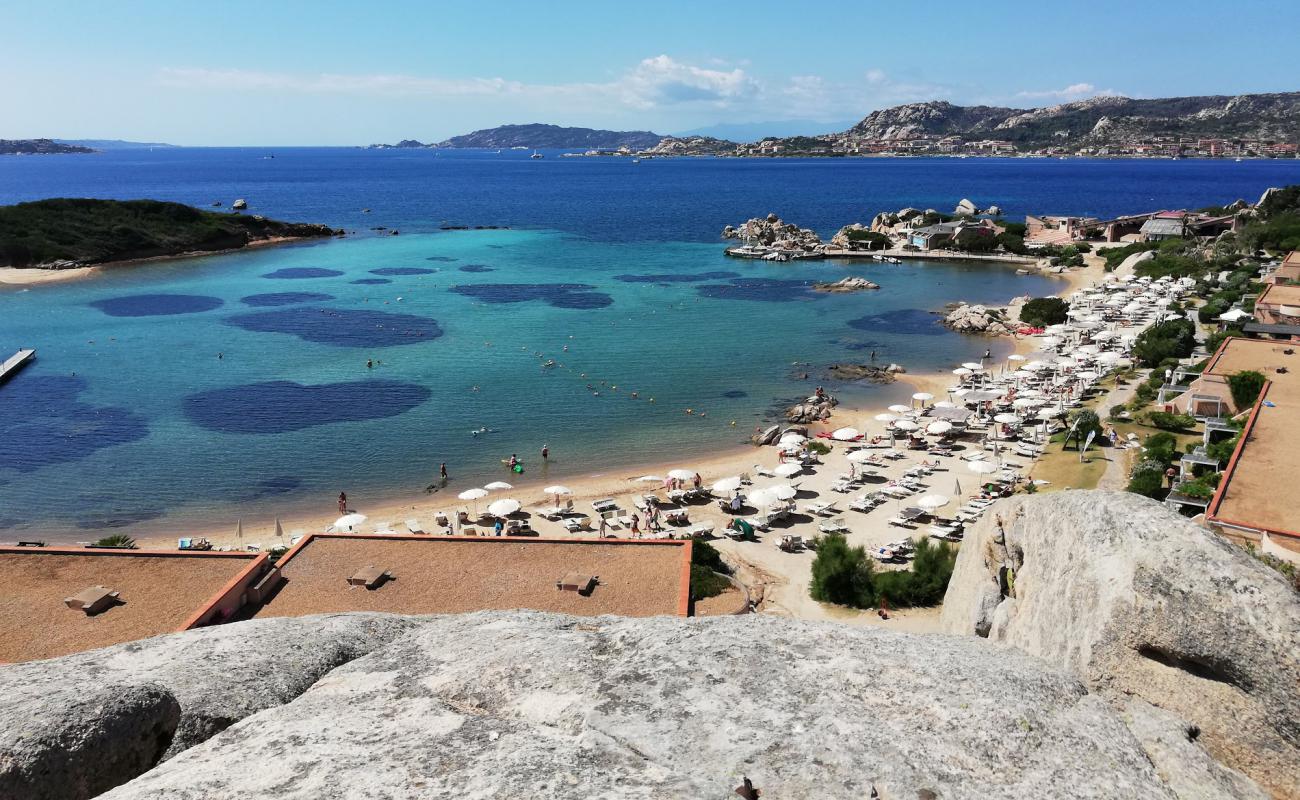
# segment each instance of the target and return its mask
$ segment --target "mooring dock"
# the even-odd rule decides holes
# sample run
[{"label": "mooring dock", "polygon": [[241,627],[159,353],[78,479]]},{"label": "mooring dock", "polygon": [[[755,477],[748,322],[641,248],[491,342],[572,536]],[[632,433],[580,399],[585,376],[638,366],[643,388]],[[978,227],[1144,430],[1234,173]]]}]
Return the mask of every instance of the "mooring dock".
[{"label": "mooring dock", "polygon": [[36,352],[34,349],[20,349],[15,354],[4,361],[0,368],[0,383],[2,383],[22,369],[27,363],[34,359]]}]

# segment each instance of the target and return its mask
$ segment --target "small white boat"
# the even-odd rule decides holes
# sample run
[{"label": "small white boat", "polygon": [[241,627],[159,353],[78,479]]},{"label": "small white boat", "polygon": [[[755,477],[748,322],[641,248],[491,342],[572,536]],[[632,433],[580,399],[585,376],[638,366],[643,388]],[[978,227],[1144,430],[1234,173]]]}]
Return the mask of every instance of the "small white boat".
[{"label": "small white boat", "polygon": [[540,159],[544,158],[543,154],[539,153],[538,151],[534,150],[530,157],[532,159]]}]

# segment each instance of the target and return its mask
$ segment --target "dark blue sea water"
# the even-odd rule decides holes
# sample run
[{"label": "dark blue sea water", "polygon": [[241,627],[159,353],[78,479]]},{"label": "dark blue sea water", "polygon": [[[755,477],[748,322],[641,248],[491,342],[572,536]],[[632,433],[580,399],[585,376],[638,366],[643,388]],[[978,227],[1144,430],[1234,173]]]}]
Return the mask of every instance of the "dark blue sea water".
[{"label": "dark blue sea water", "polygon": [[[917,370],[944,368],[979,355],[989,343],[948,334],[926,313],[956,299],[1002,303],[1015,294],[1054,292],[1053,281],[983,264],[759,264],[726,259],[717,236],[722,226],[772,211],[828,235],[841,225],[906,205],[950,210],[962,196],[1017,216],[1028,211],[1100,215],[1255,199],[1266,186],[1300,182],[1300,162],[961,160],[699,160],[527,159],[528,154],[334,149],[179,149],[0,160],[0,203],[62,195],[170,199],[202,206],[246,197],[252,214],[330,224],[355,232],[345,239],[119,269],[85,281],[0,291],[0,351],[38,347],[38,361],[0,391],[0,536],[82,537],[109,527],[149,533],[240,516],[251,526],[307,503],[326,510],[342,488],[364,509],[367,500],[418,495],[446,460],[457,489],[501,477],[500,459],[516,451],[529,463],[525,478],[551,482],[620,464],[697,458],[744,439],[775,402],[808,394],[823,366],[877,354]],[[860,274],[883,285],[877,293],[827,296],[810,292],[808,283]],[[907,389],[830,386],[855,402],[892,402]],[[545,473],[532,463],[544,443],[555,456]],[[443,225],[508,226],[509,230],[442,231]]]}]

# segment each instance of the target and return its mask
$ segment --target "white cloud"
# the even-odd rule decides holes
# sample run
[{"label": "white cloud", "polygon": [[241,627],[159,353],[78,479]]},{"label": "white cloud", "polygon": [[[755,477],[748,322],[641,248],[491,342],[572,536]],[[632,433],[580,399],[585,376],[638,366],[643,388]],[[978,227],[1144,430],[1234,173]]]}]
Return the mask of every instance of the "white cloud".
[{"label": "white cloud", "polygon": [[1112,89],[1098,89],[1095,85],[1085,82],[1080,82],[1058,89],[1028,91],[1021,91],[1016,94],[1018,98],[1068,101],[1100,96],[1116,96],[1120,94]]},{"label": "white cloud", "polygon": [[738,67],[728,71],[708,69],[680,62],[666,55],[645,59],[612,85],[625,103],[633,107],[646,108],[687,103],[702,103],[724,106],[753,97],[759,90],[759,84]]}]

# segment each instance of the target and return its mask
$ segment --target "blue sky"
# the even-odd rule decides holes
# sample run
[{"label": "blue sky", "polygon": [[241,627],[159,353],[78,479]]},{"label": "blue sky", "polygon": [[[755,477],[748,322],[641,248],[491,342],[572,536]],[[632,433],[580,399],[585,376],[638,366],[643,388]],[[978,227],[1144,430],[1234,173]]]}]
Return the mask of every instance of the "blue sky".
[{"label": "blue sky", "polygon": [[690,3],[386,2],[195,2],[0,0],[0,137],[121,138],[201,145],[360,144],[411,137],[428,141],[503,123],[538,122],[672,133],[721,123],[803,120],[837,129],[876,108],[931,99],[1022,107],[1048,105],[1105,93],[1145,97],[1300,90],[1294,36],[1300,28],[1300,2],[1000,2],[827,2],[811,7],[797,2]]}]

